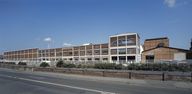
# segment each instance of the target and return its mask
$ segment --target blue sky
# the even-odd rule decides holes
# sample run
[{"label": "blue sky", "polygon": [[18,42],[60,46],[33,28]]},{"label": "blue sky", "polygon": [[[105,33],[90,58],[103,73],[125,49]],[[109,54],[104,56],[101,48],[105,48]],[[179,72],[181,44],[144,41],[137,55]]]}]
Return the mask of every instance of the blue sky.
[{"label": "blue sky", "polygon": [[133,32],[139,33],[141,39],[141,43],[148,38],[165,37],[163,36],[169,37],[170,41],[170,46],[178,48],[189,49],[190,45],[190,41],[192,37],[192,0],[0,0],[0,52],[11,50],[15,50],[27,48],[47,48],[47,41],[51,41],[50,47],[60,47],[68,45],[80,45],[86,43],[108,43],[108,36],[111,35],[120,33]]}]

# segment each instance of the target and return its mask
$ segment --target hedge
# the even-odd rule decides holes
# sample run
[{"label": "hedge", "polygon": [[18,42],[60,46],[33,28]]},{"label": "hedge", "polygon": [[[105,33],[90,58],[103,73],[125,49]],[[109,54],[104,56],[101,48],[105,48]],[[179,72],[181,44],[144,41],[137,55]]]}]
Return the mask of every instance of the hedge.
[{"label": "hedge", "polygon": [[40,65],[40,67],[50,67],[50,65],[48,63],[44,62],[43,61]]},{"label": "hedge", "polygon": [[25,62],[19,62],[18,65],[27,65],[27,63]]},{"label": "hedge", "polygon": [[61,60],[57,62],[56,67],[60,67],[69,68],[75,68],[78,67],[74,64],[70,63],[65,63]]},{"label": "hedge", "polygon": [[70,68],[89,68],[102,69],[106,69],[123,70],[135,70],[152,71],[175,71],[190,72],[188,71],[192,72],[192,64],[186,63],[178,63],[180,64],[175,63],[169,64],[171,63],[136,63],[128,64],[127,66],[121,65],[123,64],[107,63],[103,63],[87,64],[80,64],[64,63],[63,61],[59,61],[59,63],[58,61],[56,65],[57,67]]}]

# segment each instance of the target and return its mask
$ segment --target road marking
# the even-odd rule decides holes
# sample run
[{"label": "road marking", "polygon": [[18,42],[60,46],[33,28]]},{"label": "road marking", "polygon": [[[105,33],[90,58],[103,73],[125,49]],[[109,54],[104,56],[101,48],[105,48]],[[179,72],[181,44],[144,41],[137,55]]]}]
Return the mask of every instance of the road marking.
[{"label": "road marking", "polygon": [[74,89],[83,90],[87,91],[94,92],[102,94],[118,94],[116,93],[115,93],[103,91],[92,89],[85,88],[73,86],[60,84],[49,82],[36,80],[24,78],[14,76],[4,75],[0,74],[0,76],[12,78],[22,80],[34,82],[39,83],[53,85],[57,86],[70,88]]}]

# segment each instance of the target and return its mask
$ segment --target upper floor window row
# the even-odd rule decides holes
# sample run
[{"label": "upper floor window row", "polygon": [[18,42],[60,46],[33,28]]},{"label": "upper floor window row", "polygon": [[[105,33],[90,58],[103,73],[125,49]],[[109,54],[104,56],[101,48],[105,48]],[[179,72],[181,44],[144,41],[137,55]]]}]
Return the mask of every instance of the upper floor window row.
[{"label": "upper floor window row", "polygon": [[136,35],[127,35],[129,36],[125,36],[111,37],[110,40],[110,46],[112,47],[123,46],[127,46],[136,45]]}]

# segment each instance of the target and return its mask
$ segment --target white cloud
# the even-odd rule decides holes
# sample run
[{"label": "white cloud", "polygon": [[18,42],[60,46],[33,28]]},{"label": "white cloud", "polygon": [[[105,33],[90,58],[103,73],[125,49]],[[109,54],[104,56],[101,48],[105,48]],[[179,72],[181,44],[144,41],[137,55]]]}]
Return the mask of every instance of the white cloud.
[{"label": "white cloud", "polygon": [[165,4],[169,7],[171,8],[175,6],[176,2],[176,0],[164,0],[164,4]]},{"label": "white cloud", "polygon": [[93,43],[85,43],[82,45],[91,45]]},{"label": "white cloud", "polygon": [[43,40],[46,42],[51,42],[53,40],[49,37],[48,37]]},{"label": "white cloud", "polygon": [[63,43],[63,46],[72,46],[72,44],[68,43]]}]

